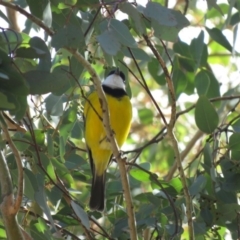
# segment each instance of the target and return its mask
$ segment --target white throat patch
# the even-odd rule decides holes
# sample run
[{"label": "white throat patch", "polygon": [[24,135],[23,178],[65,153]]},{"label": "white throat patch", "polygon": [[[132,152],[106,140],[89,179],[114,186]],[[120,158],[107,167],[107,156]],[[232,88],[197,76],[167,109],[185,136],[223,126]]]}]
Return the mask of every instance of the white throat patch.
[{"label": "white throat patch", "polygon": [[122,77],[116,74],[112,74],[110,75],[103,81],[103,85],[107,86],[114,89],[118,88],[121,89],[126,90],[125,87],[125,85],[123,79],[121,78]]}]

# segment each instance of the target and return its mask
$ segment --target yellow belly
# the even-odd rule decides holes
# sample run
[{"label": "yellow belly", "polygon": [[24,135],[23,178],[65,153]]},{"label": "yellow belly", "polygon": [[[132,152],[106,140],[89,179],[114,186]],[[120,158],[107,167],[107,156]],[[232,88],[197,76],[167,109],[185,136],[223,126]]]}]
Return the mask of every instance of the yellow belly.
[{"label": "yellow belly", "polygon": [[[87,101],[84,109],[85,123],[85,137],[86,143],[92,154],[93,162],[95,166],[96,174],[100,177],[106,169],[112,154],[111,147],[109,141],[107,140],[105,131],[102,123],[98,116]],[[110,121],[111,127],[115,135],[116,140],[120,148],[125,141],[129,133],[132,116],[132,108],[128,95],[118,99],[106,94],[109,109],[110,117]],[[94,92],[88,98],[92,105],[102,118],[102,112],[97,94],[98,93]]]}]

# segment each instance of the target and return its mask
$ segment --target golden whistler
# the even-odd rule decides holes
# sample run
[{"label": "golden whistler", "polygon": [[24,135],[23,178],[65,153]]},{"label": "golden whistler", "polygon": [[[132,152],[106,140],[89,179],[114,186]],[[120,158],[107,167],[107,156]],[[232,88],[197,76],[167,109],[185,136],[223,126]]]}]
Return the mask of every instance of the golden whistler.
[{"label": "golden whistler", "polygon": [[[92,180],[92,185],[90,201],[89,205],[92,210],[103,211],[105,204],[105,182],[106,170],[111,160],[112,156],[111,146],[109,140],[107,139],[103,124],[100,118],[102,118],[102,111],[97,93],[95,91],[90,94],[84,108],[85,128],[85,138],[93,177]],[[123,73],[117,69],[110,72],[102,84],[102,87],[105,93],[108,105],[110,116],[110,124],[119,147],[121,147],[127,138],[130,128],[132,116],[132,108],[130,100],[126,92],[125,85],[125,77]]]}]

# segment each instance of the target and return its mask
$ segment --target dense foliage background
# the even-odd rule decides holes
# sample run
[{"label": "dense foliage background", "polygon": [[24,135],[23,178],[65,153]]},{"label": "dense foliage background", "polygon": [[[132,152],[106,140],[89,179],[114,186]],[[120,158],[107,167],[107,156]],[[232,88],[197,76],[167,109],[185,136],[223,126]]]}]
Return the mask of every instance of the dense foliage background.
[{"label": "dense foliage background", "polygon": [[[126,165],[136,221],[137,239],[240,239],[240,211],[238,195],[240,188],[240,129],[239,44],[238,29],[240,18],[240,0],[217,3],[213,0],[201,1],[145,1],[47,0],[19,0],[14,2],[0,1],[0,23],[7,22],[10,28],[0,27],[0,93],[1,125],[0,146],[1,150],[0,177],[1,212],[0,217],[0,239],[6,239],[6,230],[14,229],[5,216],[16,215],[23,239],[128,239],[134,235],[133,228],[129,229],[128,217],[131,213],[127,211],[117,164],[113,161],[108,170],[106,188],[106,209],[104,213],[89,211],[88,204],[91,180],[91,173],[85,148],[82,112],[86,96],[93,90],[92,77],[85,65],[88,61],[101,79],[114,67],[118,67],[127,75],[127,88],[133,107],[133,118],[131,131],[123,149],[127,158]],[[85,63],[80,63],[76,53],[84,57]],[[12,20],[17,11],[17,27]],[[172,97],[171,81],[175,90],[175,98]],[[24,193],[20,192],[23,176],[24,182]],[[16,197],[10,201],[4,201],[6,196]],[[183,172],[178,166],[182,159]],[[170,122],[175,124],[174,128],[168,126]],[[169,131],[174,133],[178,144],[173,137]]]}]

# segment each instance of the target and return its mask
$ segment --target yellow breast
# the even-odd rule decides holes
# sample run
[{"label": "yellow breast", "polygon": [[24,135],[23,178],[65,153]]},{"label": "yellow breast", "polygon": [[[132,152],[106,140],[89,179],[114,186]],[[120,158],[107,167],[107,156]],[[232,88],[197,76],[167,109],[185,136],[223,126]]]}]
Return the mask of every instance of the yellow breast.
[{"label": "yellow breast", "polygon": [[[98,97],[96,92],[93,92],[88,99],[91,103],[91,105],[87,101],[84,109],[85,123],[85,138],[88,148],[91,150],[94,163],[100,175],[106,168],[108,164],[110,156],[112,155],[110,143],[106,137],[106,134],[102,123],[98,116],[102,117],[102,112]],[[110,116],[110,123],[119,147],[121,147],[125,141],[129,133],[132,116],[132,108],[130,100],[128,96],[124,96],[120,98],[116,98],[107,94],[106,95]],[[98,112],[99,116],[96,113],[93,108]]]}]

